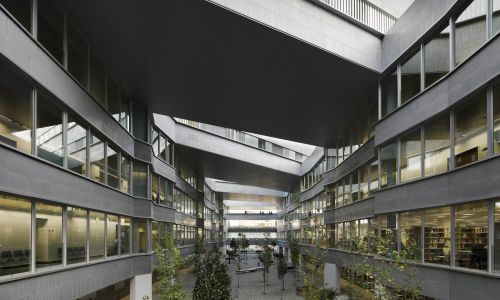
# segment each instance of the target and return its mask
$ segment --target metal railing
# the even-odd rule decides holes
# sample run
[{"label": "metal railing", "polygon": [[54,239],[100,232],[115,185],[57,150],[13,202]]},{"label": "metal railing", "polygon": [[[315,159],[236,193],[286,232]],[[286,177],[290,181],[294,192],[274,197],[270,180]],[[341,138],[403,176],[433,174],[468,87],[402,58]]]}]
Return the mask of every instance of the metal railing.
[{"label": "metal railing", "polygon": [[385,34],[392,26],[396,22],[397,18],[381,8],[365,0],[314,0],[324,4],[349,17],[383,34]]},{"label": "metal railing", "polygon": [[179,123],[207,132],[248,145],[249,146],[263,150],[270,153],[300,162],[304,161],[308,156],[304,154],[276,144],[260,138],[254,135],[241,131],[233,129],[203,123],[174,117],[174,120]]}]

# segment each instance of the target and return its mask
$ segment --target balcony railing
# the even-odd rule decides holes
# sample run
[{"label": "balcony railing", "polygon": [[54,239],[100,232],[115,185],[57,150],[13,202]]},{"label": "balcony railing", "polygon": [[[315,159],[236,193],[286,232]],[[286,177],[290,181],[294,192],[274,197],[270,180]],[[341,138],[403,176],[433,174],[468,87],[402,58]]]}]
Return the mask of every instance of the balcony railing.
[{"label": "balcony railing", "polygon": [[263,150],[274,154],[280,156],[300,162],[304,161],[307,157],[307,155],[267,141],[249,133],[237,130],[203,123],[179,118],[173,118],[176,122],[219,136],[239,142],[249,146]]},{"label": "balcony railing", "polygon": [[390,29],[397,19],[389,13],[381,8],[365,0],[313,0],[319,2],[320,2],[340,13],[351,18],[364,25],[380,33],[385,34]]}]

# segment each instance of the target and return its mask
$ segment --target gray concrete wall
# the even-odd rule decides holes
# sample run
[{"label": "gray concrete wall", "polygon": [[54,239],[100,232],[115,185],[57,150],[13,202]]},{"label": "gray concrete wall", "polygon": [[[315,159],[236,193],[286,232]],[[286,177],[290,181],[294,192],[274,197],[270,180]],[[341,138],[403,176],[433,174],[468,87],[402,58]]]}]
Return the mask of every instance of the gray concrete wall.
[{"label": "gray concrete wall", "polygon": [[[334,218],[333,218],[335,222],[341,222],[360,219],[369,218],[374,216],[374,198],[368,198],[368,199],[356,202],[353,203],[334,210]],[[326,224],[326,218],[325,221]]]},{"label": "gray concrete wall", "polygon": [[322,147],[316,147],[309,157],[308,157],[302,162],[301,167],[301,171],[302,175],[304,175],[313,169],[316,164],[324,157],[324,148]]},{"label": "gray concrete wall", "polygon": [[315,196],[323,192],[324,190],[324,179],[322,179],[309,189],[303,192],[299,195],[299,201],[302,202],[312,199]]},{"label": "gray concrete wall", "polygon": [[499,187],[500,179],[500,157],[497,157],[478,162],[447,173],[426,178],[409,183],[393,187],[380,190],[375,192],[374,214],[376,214],[440,206],[449,205],[471,201],[486,199],[492,199],[500,197],[500,191]]},{"label": "gray concrete wall", "polygon": [[21,280],[13,280],[0,285],[0,300],[13,300],[17,299],[30,300],[65,300],[78,298],[137,275],[151,273],[152,269],[151,255],[135,255],[121,258],[112,259],[102,262],[94,262],[84,266],[79,267],[75,266],[69,266],[64,269],[46,272],[37,272],[37,275]]},{"label": "gray concrete wall", "polygon": [[380,71],[381,41],[377,36],[358,26],[351,23],[311,2],[302,0],[276,0],[272,1],[264,0],[210,0],[214,3],[270,27],[350,61],[376,71]]}]

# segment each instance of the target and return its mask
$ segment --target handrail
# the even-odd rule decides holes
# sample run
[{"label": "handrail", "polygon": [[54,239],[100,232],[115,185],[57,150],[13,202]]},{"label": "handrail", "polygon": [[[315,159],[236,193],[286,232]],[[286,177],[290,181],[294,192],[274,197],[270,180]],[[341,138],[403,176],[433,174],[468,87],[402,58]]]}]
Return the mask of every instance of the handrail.
[{"label": "handrail", "polygon": [[378,6],[365,0],[314,0],[320,2],[347,16],[368,27],[380,33],[385,34],[392,26],[396,22],[397,18]]},{"label": "handrail", "polygon": [[299,152],[276,144],[260,138],[252,134],[245,132],[233,129],[217,126],[175,117],[173,119],[177,122],[185,125],[191,127],[236,141],[252,147],[257,148],[270,153],[300,162],[303,162],[308,156],[305,154]]}]

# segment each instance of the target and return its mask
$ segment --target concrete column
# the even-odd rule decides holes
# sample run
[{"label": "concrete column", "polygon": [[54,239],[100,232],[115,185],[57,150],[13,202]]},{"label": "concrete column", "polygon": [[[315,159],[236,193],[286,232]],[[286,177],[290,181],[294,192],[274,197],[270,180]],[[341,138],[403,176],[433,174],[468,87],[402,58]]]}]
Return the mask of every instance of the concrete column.
[{"label": "concrete column", "polygon": [[324,281],[325,287],[340,291],[341,285],[341,270],[340,266],[333,264],[329,263],[325,263],[324,268]]},{"label": "concrete column", "polygon": [[132,277],[130,283],[130,300],[152,300],[152,273],[147,274],[139,275]]}]

